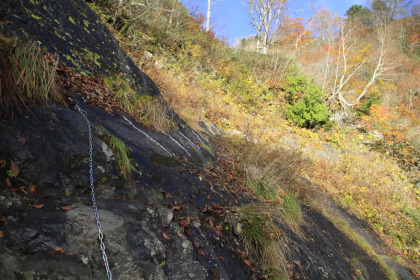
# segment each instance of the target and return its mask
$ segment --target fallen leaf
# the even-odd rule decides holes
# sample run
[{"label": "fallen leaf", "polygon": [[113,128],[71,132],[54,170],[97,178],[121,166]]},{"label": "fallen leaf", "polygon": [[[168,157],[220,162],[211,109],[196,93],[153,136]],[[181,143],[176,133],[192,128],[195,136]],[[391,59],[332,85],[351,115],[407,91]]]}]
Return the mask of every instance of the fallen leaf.
[{"label": "fallen leaf", "polygon": [[19,174],[20,169],[16,163],[12,160],[10,162],[10,169],[13,173],[15,177]]},{"label": "fallen leaf", "polygon": [[4,216],[0,216],[0,221],[5,222],[6,221],[6,217]]},{"label": "fallen leaf", "polygon": [[60,208],[64,210],[68,210],[72,208],[72,205],[68,205],[66,206],[61,206]]},{"label": "fallen leaf", "polygon": [[162,234],[164,238],[169,240],[170,238],[168,235],[163,232]]},{"label": "fallen leaf", "polygon": [[22,137],[18,139],[18,142],[22,144],[25,144],[26,140],[26,139]]},{"label": "fallen leaf", "polygon": [[6,184],[8,187],[12,187],[12,185],[10,180],[7,176],[6,180]]},{"label": "fallen leaf", "polygon": [[61,247],[56,247],[55,246],[54,251],[59,252],[64,252],[64,249]]},{"label": "fallen leaf", "polygon": [[3,233],[4,232],[0,231],[0,238],[3,238]]},{"label": "fallen leaf", "polygon": [[39,209],[43,207],[45,205],[43,204],[34,204],[36,205],[31,205],[31,207]]},{"label": "fallen leaf", "polygon": [[177,231],[177,235],[181,237],[185,236],[184,235]]},{"label": "fallen leaf", "polygon": [[189,221],[185,220],[181,220],[180,222],[179,220],[179,224],[183,227],[185,227],[189,225]]},{"label": "fallen leaf", "polygon": [[220,279],[220,276],[219,276],[214,268],[211,268],[211,272],[214,277],[218,280]]},{"label": "fallen leaf", "polygon": [[36,188],[34,185],[30,187],[30,192],[32,195],[36,194]]},{"label": "fallen leaf", "polygon": [[199,254],[204,257],[205,257],[204,251],[201,249],[200,249],[197,251],[198,253]]}]

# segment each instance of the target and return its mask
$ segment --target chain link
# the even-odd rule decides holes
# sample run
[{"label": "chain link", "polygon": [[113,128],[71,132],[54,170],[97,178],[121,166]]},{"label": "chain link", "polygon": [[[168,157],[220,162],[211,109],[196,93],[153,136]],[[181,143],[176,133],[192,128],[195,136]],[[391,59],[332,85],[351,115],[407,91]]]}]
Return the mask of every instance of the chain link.
[{"label": "chain link", "polygon": [[105,245],[103,241],[104,236],[103,236],[101,224],[97,206],[96,201],[94,189],[93,168],[93,158],[92,137],[92,133],[90,123],[86,116],[86,112],[81,109],[77,104],[76,108],[84,118],[86,122],[88,127],[89,137],[89,168],[90,178],[91,198],[97,227],[98,231],[98,237],[100,241],[100,248],[102,252],[102,256],[105,266],[107,274],[108,279],[112,280],[112,275],[111,271],[109,267],[108,259],[105,250]]}]

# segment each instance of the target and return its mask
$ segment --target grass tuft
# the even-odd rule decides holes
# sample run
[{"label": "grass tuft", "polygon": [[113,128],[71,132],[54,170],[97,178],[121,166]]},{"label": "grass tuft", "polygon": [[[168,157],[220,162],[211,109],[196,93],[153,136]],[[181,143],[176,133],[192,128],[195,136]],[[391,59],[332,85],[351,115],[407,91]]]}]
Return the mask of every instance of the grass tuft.
[{"label": "grass tuft", "polygon": [[101,129],[105,132],[106,136],[105,138],[113,153],[124,178],[127,182],[129,180],[132,172],[136,172],[141,173],[134,167],[133,160],[128,157],[131,151],[131,148],[127,147],[125,143],[122,140],[108,132],[105,128],[101,127]]},{"label": "grass tuft", "polygon": [[160,100],[148,95],[139,95],[135,93],[125,79],[125,78],[120,75],[115,75],[111,77],[104,77],[104,83],[106,88],[114,94],[113,100],[122,107],[121,108],[131,116],[138,122],[147,127],[149,127],[157,131],[167,133],[171,127],[171,123],[168,117],[168,110]]},{"label": "grass tuft", "polygon": [[43,51],[39,46],[33,43],[20,43],[15,46],[3,37],[0,37],[0,45],[3,52],[8,54],[0,59],[0,74],[1,78],[0,85],[0,106],[4,108],[7,113],[15,105],[18,109],[22,105],[28,109],[28,104],[40,104],[47,105],[52,102],[62,105],[66,105],[64,99],[56,84],[57,78],[56,74],[58,65],[58,60],[57,56],[52,56]]},{"label": "grass tuft", "polygon": [[269,279],[287,279],[287,257],[290,253],[288,246],[283,240],[284,234],[279,226],[279,222],[268,206],[261,204],[250,204],[248,205],[241,206],[236,209],[240,215],[244,223],[243,230],[241,237],[245,245],[247,251],[257,262],[265,273],[269,275]]}]

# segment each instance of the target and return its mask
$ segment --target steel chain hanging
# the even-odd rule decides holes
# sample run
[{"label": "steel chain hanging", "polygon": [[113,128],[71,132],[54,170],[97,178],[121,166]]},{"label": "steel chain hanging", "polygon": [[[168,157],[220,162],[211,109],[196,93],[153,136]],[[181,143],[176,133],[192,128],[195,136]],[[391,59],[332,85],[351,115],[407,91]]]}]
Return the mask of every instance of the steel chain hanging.
[{"label": "steel chain hanging", "polygon": [[92,153],[93,155],[92,142],[92,133],[90,123],[86,116],[86,112],[81,109],[77,104],[76,108],[84,118],[88,127],[89,137],[89,168],[90,178],[91,198],[97,227],[98,231],[98,237],[100,241],[100,247],[107,274],[108,279],[112,280],[112,275],[111,271],[109,267],[108,259],[105,250],[105,244],[103,241],[103,235],[97,207],[95,196],[94,188],[93,169],[93,158]]}]

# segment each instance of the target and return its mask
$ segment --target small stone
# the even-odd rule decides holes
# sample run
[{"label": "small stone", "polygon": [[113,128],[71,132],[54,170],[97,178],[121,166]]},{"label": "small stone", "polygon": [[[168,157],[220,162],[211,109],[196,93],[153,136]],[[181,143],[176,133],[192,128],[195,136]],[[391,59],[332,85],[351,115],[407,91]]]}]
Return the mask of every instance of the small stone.
[{"label": "small stone", "polygon": [[87,265],[88,263],[88,257],[84,256],[81,256],[81,259],[84,265]]},{"label": "small stone", "polygon": [[146,52],[145,50],[144,55],[147,60],[152,60],[153,58],[153,54],[147,51]]},{"label": "small stone", "polygon": [[183,241],[185,242],[182,242],[182,246],[184,249],[188,249],[189,247],[189,245],[187,241]]},{"label": "small stone", "polygon": [[109,147],[105,142],[102,142],[102,149],[107,158],[107,161],[113,160],[113,153],[111,149]]},{"label": "small stone", "polygon": [[235,227],[234,228],[234,233],[238,236],[240,236],[243,232],[243,227],[242,223],[237,223]]}]

